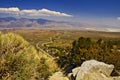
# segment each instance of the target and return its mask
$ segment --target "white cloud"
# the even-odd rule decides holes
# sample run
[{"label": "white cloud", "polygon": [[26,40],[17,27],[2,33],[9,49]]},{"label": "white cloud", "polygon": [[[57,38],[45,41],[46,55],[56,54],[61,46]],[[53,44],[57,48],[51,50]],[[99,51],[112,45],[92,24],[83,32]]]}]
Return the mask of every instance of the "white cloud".
[{"label": "white cloud", "polygon": [[13,14],[17,14],[15,15],[19,14],[20,11],[19,8],[15,7],[10,7],[12,8],[0,8],[0,13]]},{"label": "white cloud", "polygon": [[120,17],[117,17],[118,20],[120,20]]},{"label": "white cloud", "polygon": [[15,14],[15,17],[17,15],[22,16],[33,17],[37,17],[50,16],[63,17],[71,17],[73,16],[68,14],[55,11],[53,11],[46,9],[42,9],[38,10],[34,9],[28,10],[20,10],[20,9],[16,7],[13,7],[9,8],[0,8],[0,13],[10,14],[9,15]]},{"label": "white cloud", "polygon": [[64,13],[53,11],[46,9],[40,9],[42,10],[38,10],[39,15],[40,13],[44,15],[44,14],[48,16],[54,15],[55,16],[62,16],[71,17],[71,15]]},{"label": "white cloud", "polygon": [[12,8],[0,8],[0,12],[19,12],[20,11],[19,8],[15,7],[10,7]]}]

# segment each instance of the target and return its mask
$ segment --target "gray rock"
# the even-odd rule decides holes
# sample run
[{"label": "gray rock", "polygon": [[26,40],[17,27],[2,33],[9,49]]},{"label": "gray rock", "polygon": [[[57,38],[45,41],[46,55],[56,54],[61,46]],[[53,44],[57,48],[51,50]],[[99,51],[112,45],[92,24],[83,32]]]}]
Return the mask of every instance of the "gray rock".
[{"label": "gray rock", "polygon": [[113,80],[110,76],[111,73],[114,67],[114,65],[109,65],[102,62],[99,62],[95,60],[88,60],[90,61],[86,61],[82,64],[78,73],[76,76],[76,80]]}]

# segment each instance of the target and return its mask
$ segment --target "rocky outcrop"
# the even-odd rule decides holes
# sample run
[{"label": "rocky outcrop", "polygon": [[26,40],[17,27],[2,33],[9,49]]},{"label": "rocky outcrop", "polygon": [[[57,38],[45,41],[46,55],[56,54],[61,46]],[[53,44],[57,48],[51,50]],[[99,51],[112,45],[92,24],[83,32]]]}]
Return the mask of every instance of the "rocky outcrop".
[{"label": "rocky outcrop", "polygon": [[88,60],[90,61],[85,61],[81,66],[81,67],[76,68],[71,71],[73,72],[68,75],[69,79],[70,80],[120,80],[120,77],[111,77],[110,75],[112,72],[114,68],[114,65],[104,64],[106,63],[95,61],[97,60]]}]

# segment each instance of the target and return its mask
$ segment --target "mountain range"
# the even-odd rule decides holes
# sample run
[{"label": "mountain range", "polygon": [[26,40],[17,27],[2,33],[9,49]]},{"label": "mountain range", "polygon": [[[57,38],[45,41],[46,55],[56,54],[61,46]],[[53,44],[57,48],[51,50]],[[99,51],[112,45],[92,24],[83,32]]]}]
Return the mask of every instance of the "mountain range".
[{"label": "mountain range", "polygon": [[79,23],[65,22],[49,20],[40,18],[41,19],[37,19],[21,18],[7,17],[5,18],[0,18],[0,28],[15,28],[20,29],[18,28],[23,28],[32,29],[30,28],[35,29],[47,29],[62,30],[80,30],[95,31],[101,31],[116,32],[120,32],[120,29],[114,29],[109,27],[109,25],[101,25],[103,26],[99,25],[92,25],[85,23]]},{"label": "mountain range", "polygon": [[40,27],[45,24],[54,22],[54,21],[43,19],[33,19],[21,18],[7,17],[5,18],[0,18],[0,27],[3,28],[14,28],[27,27]]}]

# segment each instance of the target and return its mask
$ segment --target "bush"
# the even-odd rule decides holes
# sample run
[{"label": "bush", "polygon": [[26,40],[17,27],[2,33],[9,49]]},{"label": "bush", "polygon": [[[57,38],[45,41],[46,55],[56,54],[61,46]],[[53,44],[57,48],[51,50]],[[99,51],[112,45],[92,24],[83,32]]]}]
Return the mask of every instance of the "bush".
[{"label": "bush", "polygon": [[40,52],[39,51],[40,61],[38,65],[37,70],[38,74],[37,79],[40,80],[44,78],[46,80],[48,79],[50,75],[51,75],[55,72],[59,70],[59,69],[55,61],[53,60],[55,59],[50,59],[52,58],[48,56]]},{"label": "bush", "polygon": [[39,79],[37,80],[43,79],[47,79],[48,77],[49,76],[58,69],[58,68],[55,62],[50,58],[49,58],[44,54],[40,52],[37,53],[36,49],[26,41],[20,36],[16,34],[10,33],[4,34],[0,33],[0,80],[34,80]]}]

